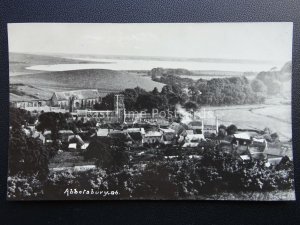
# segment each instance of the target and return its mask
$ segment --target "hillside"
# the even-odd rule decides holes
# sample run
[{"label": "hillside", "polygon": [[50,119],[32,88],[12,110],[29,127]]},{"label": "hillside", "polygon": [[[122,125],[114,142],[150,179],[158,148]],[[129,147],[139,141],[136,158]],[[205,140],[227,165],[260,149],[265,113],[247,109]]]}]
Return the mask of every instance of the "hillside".
[{"label": "hillside", "polygon": [[[46,65],[59,64],[80,63],[94,63],[84,60],[76,60],[64,58],[57,56],[40,55],[36,54],[16,53],[9,52],[9,68],[10,76],[26,74],[39,73],[41,73],[41,71],[26,70],[26,67],[29,67],[35,65]],[[102,62],[98,62],[96,63],[100,63]]]},{"label": "hillside", "polygon": [[37,99],[50,99],[50,98],[55,90],[38,88],[28,84],[14,83],[15,84],[10,84],[10,91],[9,89],[10,95],[10,101],[27,101]]},{"label": "hillside", "polygon": [[119,90],[123,90],[127,88],[133,88],[138,86],[148,91],[153,90],[154,87],[156,87],[160,90],[163,86],[163,84],[153,81],[149,77],[145,77],[130,73],[117,71],[96,69],[90,69],[88,70],[58,71],[59,72],[45,72],[37,74],[24,75],[20,76],[11,76],[10,79],[11,84],[21,83],[24,84],[28,84],[36,87],[50,89],[85,89],[94,88],[102,90],[114,91]]}]

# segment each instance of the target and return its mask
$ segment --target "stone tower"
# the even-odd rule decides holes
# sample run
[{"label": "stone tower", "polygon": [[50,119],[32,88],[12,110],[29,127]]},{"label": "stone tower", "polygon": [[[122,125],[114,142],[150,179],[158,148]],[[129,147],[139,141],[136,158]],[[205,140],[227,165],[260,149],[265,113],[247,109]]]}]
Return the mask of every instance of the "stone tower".
[{"label": "stone tower", "polygon": [[124,121],[125,113],[125,112],[124,95],[120,94],[115,94],[114,97],[114,110],[119,122],[123,122]]}]

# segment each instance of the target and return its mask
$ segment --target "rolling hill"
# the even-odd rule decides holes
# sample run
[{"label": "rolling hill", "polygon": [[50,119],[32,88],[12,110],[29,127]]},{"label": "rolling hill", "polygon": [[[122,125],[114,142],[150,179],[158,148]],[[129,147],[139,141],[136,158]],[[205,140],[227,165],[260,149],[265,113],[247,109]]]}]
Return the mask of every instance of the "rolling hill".
[{"label": "rolling hill", "polygon": [[31,85],[39,88],[60,90],[61,89],[87,89],[91,88],[106,91],[114,91],[123,90],[127,88],[133,88],[138,86],[148,91],[153,90],[154,87],[156,87],[160,90],[164,84],[152,81],[150,77],[146,77],[137,75],[133,73],[117,71],[110,70],[94,69],[89,69],[85,70],[60,71],[56,72],[44,72],[36,74],[31,74],[19,76],[10,76],[10,83],[14,84],[18,83]]}]

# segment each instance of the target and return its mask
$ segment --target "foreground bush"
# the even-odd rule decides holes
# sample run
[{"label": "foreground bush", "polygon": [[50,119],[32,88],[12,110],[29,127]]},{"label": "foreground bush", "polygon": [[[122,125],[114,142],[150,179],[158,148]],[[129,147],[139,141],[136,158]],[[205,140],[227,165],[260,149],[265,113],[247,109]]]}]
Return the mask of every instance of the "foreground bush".
[{"label": "foreground bush", "polygon": [[9,146],[9,155],[8,160],[9,166],[9,170],[8,172],[10,176],[20,175],[21,174],[29,176],[33,175],[33,176],[37,175],[39,179],[44,179],[48,176],[48,172],[49,152],[38,138],[34,138],[27,135],[24,130],[23,126],[29,119],[29,115],[26,111],[21,109],[11,108],[10,115],[10,119]]},{"label": "foreground bush", "polygon": [[44,198],[43,185],[36,175],[30,176],[26,176],[19,174],[16,175],[8,177],[7,184],[8,188],[7,189],[7,198],[11,200],[38,200]]},{"label": "foreground bush", "polygon": [[9,148],[10,152],[8,160],[9,164],[9,175],[13,176],[21,173],[25,175],[29,175],[38,174],[40,179],[46,179],[48,172],[48,168],[49,154],[47,150],[40,140],[31,137],[27,137],[24,132],[20,129],[12,129],[10,133]]},{"label": "foreground bush", "polygon": [[[128,165],[118,170],[101,169],[101,168],[83,172],[66,171],[64,172],[52,172],[48,177],[48,181],[40,188],[41,183],[28,183],[29,185],[37,185],[30,187],[34,190],[40,189],[44,191],[43,198],[48,199],[128,199],[132,198],[137,199],[194,199],[209,198],[209,196],[218,196],[223,193],[234,193],[235,196],[239,193],[267,193],[281,191],[285,192],[294,189],[294,179],[293,164],[286,156],[278,166],[266,167],[264,161],[253,160],[245,161],[239,160],[230,154],[212,150],[203,153],[201,158],[195,158],[191,159],[184,157],[180,159],[164,159],[141,164],[139,163],[129,166]],[[21,191],[17,196],[29,196],[26,191]],[[110,195],[106,195],[94,194],[101,192],[114,193]],[[84,191],[89,194],[79,194],[79,191]],[[26,189],[28,185],[20,185]],[[9,186],[14,184],[9,181]],[[15,184],[15,189],[20,184]]]}]

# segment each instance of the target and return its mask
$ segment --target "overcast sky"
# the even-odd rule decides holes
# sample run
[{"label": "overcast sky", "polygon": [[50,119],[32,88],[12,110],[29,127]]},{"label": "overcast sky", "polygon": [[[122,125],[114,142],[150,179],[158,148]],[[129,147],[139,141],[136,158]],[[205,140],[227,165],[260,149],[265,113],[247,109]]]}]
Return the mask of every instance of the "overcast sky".
[{"label": "overcast sky", "polygon": [[90,54],[113,55],[154,56],[188,57],[195,58],[253,59],[257,60],[284,61],[291,60],[292,50],[292,23],[216,23],[182,24],[73,24],[47,23],[21,23],[19,24],[8,24],[9,48],[9,52],[44,53],[69,53]]}]

